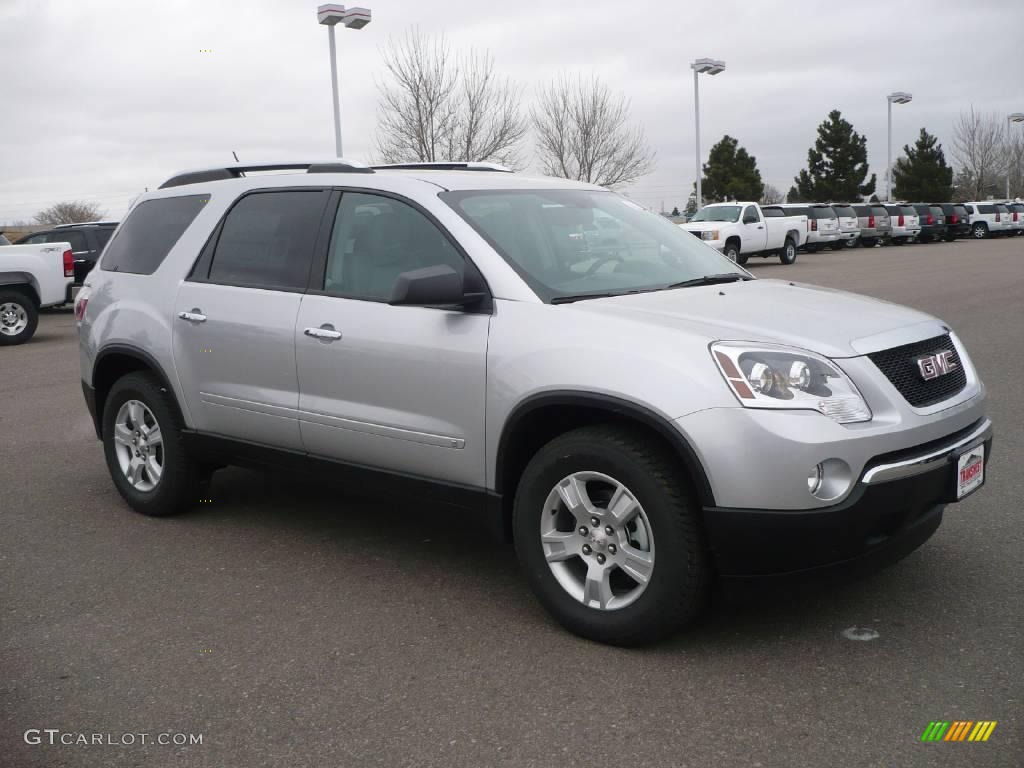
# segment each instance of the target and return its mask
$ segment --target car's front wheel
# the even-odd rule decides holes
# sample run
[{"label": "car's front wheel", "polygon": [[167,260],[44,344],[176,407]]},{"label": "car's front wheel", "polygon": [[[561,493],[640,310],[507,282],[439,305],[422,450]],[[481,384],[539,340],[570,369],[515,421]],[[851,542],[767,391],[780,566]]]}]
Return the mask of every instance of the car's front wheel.
[{"label": "car's front wheel", "polygon": [[525,470],[516,492],[513,523],[516,551],[529,584],[547,610],[566,628],[582,637],[618,645],[636,645],[660,639],[694,619],[702,608],[710,574],[697,511],[687,490],[688,485],[672,456],[641,433],[613,425],[580,428],[557,437],[537,452]]},{"label": "car's front wheel", "polygon": [[167,389],[150,374],[138,372],[126,375],[115,383],[107,396],[103,411],[102,430],[104,451],[109,472],[118,491],[133,509],[143,514],[154,516],[164,516],[188,509],[198,501],[201,476],[200,467],[189,454],[183,440],[182,431],[183,425]]},{"label": "car's front wheel", "polygon": [[731,241],[726,244],[726,245],[722,253],[729,259],[734,262],[738,261],[740,253],[740,249],[738,243]]},{"label": "car's front wheel", "polygon": [[0,292],[0,345],[16,345],[21,344],[29,340],[35,332],[38,322],[38,312],[33,301],[24,294],[18,291],[7,290]]}]

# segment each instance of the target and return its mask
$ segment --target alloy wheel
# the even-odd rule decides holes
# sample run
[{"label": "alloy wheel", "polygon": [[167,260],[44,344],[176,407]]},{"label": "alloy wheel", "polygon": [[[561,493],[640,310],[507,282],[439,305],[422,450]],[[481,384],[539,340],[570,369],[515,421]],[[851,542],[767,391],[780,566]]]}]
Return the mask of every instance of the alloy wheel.
[{"label": "alloy wheel", "polygon": [[562,588],[579,602],[591,608],[607,611],[625,608],[641,596],[649,583],[653,572],[655,551],[653,533],[645,511],[633,493],[622,483],[607,475],[592,471],[580,471],[565,477],[550,492],[545,502],[540,524],[540,535],[544,556],[552,573]]},{"label": "alloy wheel", "polygon": [[28,313],[23,306],[14,302],[6,302],[0,305],[0,334],[8,336],[16,336],[23,332],[28,326]]},{"label": "alloy wheel", "polygon": [[134,489],[141,492],[150,492],[159,484],[164,468],[164,451],[160,427],[153,413],[142,401],[132,399],[125,402],[118,411],[114,424],[114,445],[119,465],[125,477]]}]

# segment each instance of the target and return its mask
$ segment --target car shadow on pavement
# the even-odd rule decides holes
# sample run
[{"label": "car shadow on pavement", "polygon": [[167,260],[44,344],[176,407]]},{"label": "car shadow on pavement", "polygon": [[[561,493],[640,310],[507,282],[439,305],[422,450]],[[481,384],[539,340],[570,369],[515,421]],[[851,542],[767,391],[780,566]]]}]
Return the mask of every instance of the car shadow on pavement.
[{"label": "car shadow on pavement", "polygon": [[[356,489],[307,481],[300,475],[229,468],[216,473],[209,488],[210,504],[200,504],[187,518],[190,524],[199,521],[220,527],[236,524],[250,532],[255,527],[276,540],[286,538],[299,548],[314,547],[340,564],[358,562],[387,572],[382,578],[396,578],[395,589],[402,589],[403,572],[414,569],[417,575],[434,583],[445,583],[483,603],[491,595],[501,594],[504,619],[549,628],[557,626],[537,604],[520,575],[512,544],[493,540],[483,521],[471,512],[409,500],[365,496]],[[869,612],[873,594],[909,591],[907,601],[912,601],[917,590],[899,582],[921,565],[916,552],[906,560],[880,572],[857,578],[787,580],[784,584],[771,580],[758,580],[737,589],[716,584],[709,597],[709,609],[695,625],[656,647],[661,652],[719,652],[725,647],[748,648],[752,643],[774,641],[781,635],[821,641],[823,624],[836,637],[846,617]]]}]

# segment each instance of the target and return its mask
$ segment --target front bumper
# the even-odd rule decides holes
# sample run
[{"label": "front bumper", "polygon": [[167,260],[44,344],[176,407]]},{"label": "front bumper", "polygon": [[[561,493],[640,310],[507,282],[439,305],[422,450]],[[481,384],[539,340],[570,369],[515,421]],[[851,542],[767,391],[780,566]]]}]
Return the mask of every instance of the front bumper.
[{"label": "front bumper", "polygon": [[931,536],[940,524],[945,505],[955,502],[955,469],[957,457],[968,449],[984,444],[986,468],[991,455],[992,425],[987,421],[953,441],[878,458],[869,465],[852,493],[840,504],[818,509],[784,510],[705,508],[703,516],[709,544],[719,574],[725,577],[756,577],[827,570],[870,569],[892,563],[913,551]]}]

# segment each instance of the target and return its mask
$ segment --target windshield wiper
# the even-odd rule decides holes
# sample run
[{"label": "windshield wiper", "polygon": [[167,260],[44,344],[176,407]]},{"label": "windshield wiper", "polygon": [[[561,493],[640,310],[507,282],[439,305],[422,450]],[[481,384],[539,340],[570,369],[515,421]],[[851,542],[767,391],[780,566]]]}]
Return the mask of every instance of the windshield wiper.
[{"label": "windshield wiper", "polygon": [[551,304],[558,304],[571,303],[577,301],[591,299],[612,297],[652,291],[658,289],[633,289],[629,290],[571,295],[558,296],[551,299]]},{"label": "windshield wiper", "polygon": [[666,286],[666,290],[670,289],[719,284],[741,281],[752,280],[752,277],[738,273],[725,273],[723,274],[715,274],[678,282]]}]

